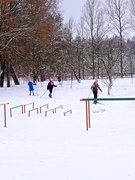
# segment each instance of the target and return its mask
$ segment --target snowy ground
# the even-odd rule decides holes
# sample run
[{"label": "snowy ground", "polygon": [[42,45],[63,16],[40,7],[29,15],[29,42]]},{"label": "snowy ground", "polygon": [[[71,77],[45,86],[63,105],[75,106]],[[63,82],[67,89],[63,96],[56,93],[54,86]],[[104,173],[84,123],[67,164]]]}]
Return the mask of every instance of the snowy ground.
[{"label": "snowy ground", "polygon": [[[90,87],[94,80],[82,80],[81,83],[73,82],[73,87],[71,88],[70,81],[64,82],[62,86],[58,85],[51,100],[48,96],[48,91],[41,99],[40,97],[46,90],[47,81],[43,83],[38,83],[36,92],[39,96],[29,96],[27,82],[20,85],[9,88],[0,88],[0,104],[10,102],[7,106],[7,128],[4,127],[3,106],[0,106],[0,179],[3,180],[115,180],[135,180],[135,125],[135,101],[130,101],[114,102],[104,101],[102,105],[100,104],[95,105],[91,103],[91,128],[86,132],[85,107],[85,102],[80,101],[81,98],[87,98],[90,92]],[[110,96],[107,95],[107,88],[100,79],[99,83],[103,91],[100,95],[100,97],[135,97],[135,84],[131,82],[131,78],[125,79],[117,79],[115,82]],[[53,109],[62,105],[63,105],[63,109],[58,107],[56,113],[48,112],[47,117],[45,117],[45,113],[46,107],[42,108],[42,113],[37,114],[36,111],[32,111],[29,118],[28,115],[28,110],[32,109],[31,105],[26,107],[26,113],[22,114],[20,106],[12,110],[12,117],[10,117],[10,108],[31,103],[33,101],[36,109],[43,105],[48,104],[50,109]],[[68,113],[64,117],[64,112],[69,110],[72,110],[72,114]],[[92,92],[89,97],[93,97]]]}]

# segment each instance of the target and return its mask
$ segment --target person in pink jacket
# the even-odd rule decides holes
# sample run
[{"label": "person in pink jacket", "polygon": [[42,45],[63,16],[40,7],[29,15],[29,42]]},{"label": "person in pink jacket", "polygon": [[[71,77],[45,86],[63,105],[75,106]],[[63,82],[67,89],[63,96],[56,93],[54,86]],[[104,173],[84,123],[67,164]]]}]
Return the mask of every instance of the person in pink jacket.
[{"label": "person in pink jacket", "polygon": [[102,93],[102,91],[98,83],[98,80],[95,80],[91,87],[94,97],[95,101],[94,99],[94,104],[98,103],[97,102],[97,99],[96,101],[98,94],[98,88]]}]

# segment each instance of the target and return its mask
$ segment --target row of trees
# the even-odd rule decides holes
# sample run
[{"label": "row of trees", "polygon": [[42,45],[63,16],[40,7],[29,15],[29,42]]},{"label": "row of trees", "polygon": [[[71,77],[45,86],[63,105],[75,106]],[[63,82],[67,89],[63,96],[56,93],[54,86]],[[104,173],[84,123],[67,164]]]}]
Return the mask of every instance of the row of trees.
[{"label": "row of trees", "polygon": [[58,0],[0,0],[0,40],[1,38],[0,45],[0,57],[1,73],[0,86],[3,87],[5,76],[7,79],[7,86],[10,87],[10,78],[13,77],[15,84],[19,84],[18,77],[27,77],[32,76],[35,80],[42,69],[52,68],[53,64],[54,59],[53,59],[59,50],[60,35],[61,35],[62,20],[60,12],[58,10]]},{"label": "row of trees", "polygon": [[4,2],[0,0],[0,65],[1,69],[0,82],[0,86],[3,87],[5,78],[6,78],[7,86],[10,87],[10,82],[11,78],[14,80],[15,84],[19,84],[18,78],[27,78],[32,77],[35,82],[38,78],[42,81],[50,76],[54,76],[58,74],[63,76],[63,78],[69,77],[73,80],[74,76],[78,81],[92,76],[93,79],[103,77],[108,79],[108,92],[112,85],[113,78],[117,76],[123,77],[125,75],[129,75],[132,77],[135,72],[135,62],[134,58],[135,54],[135,39],[133,36],[129,36],[135,29],[135,0],[129,0],[128,2],[125,0],[106,0],[105,4],[100,4],[100,0],[87,0],[84,6],[80,20],[76,25],[75,21],[71,17],[68,22],[64,23],[62,13],[60,10],[60,2],[57,0],[5,0]]}]

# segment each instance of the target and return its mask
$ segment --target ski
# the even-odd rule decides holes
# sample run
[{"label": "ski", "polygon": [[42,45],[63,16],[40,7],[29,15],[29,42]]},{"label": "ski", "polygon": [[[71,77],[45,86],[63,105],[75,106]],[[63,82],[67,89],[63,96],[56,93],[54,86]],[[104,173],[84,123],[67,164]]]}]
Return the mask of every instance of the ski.
[{"label": "ski", "polygon": [[97,104],[105,105],[102,103],[98,102],[94,103],[94,102],[92,103],[96,105]]}]

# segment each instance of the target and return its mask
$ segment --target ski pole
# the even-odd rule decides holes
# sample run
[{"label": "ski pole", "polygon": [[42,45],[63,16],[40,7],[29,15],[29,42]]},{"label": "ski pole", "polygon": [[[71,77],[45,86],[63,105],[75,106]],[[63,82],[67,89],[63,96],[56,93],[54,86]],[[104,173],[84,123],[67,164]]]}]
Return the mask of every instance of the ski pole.
[{"label": "ski pole", "polygon": [[54,95],[56,90],[56,86],[53,93],[53,97]]},{"label": "ski pole", "polygon": [[102,91],[100,91],[98,95],[99,96],[100,95]]},{"label": "ski pole", "polygon": [[89,98],[91,94],[91,90],[88,96],[88,98]]},{"label": "ski pole", "polygon": [[35,85],[36,89],[36,93],[38,97],[38,95],[37,84]]},{"label": "ski pole", "polygon": [[46,90],[40,97],[40,98],[44,96],[43,95],[48,91]]}]

